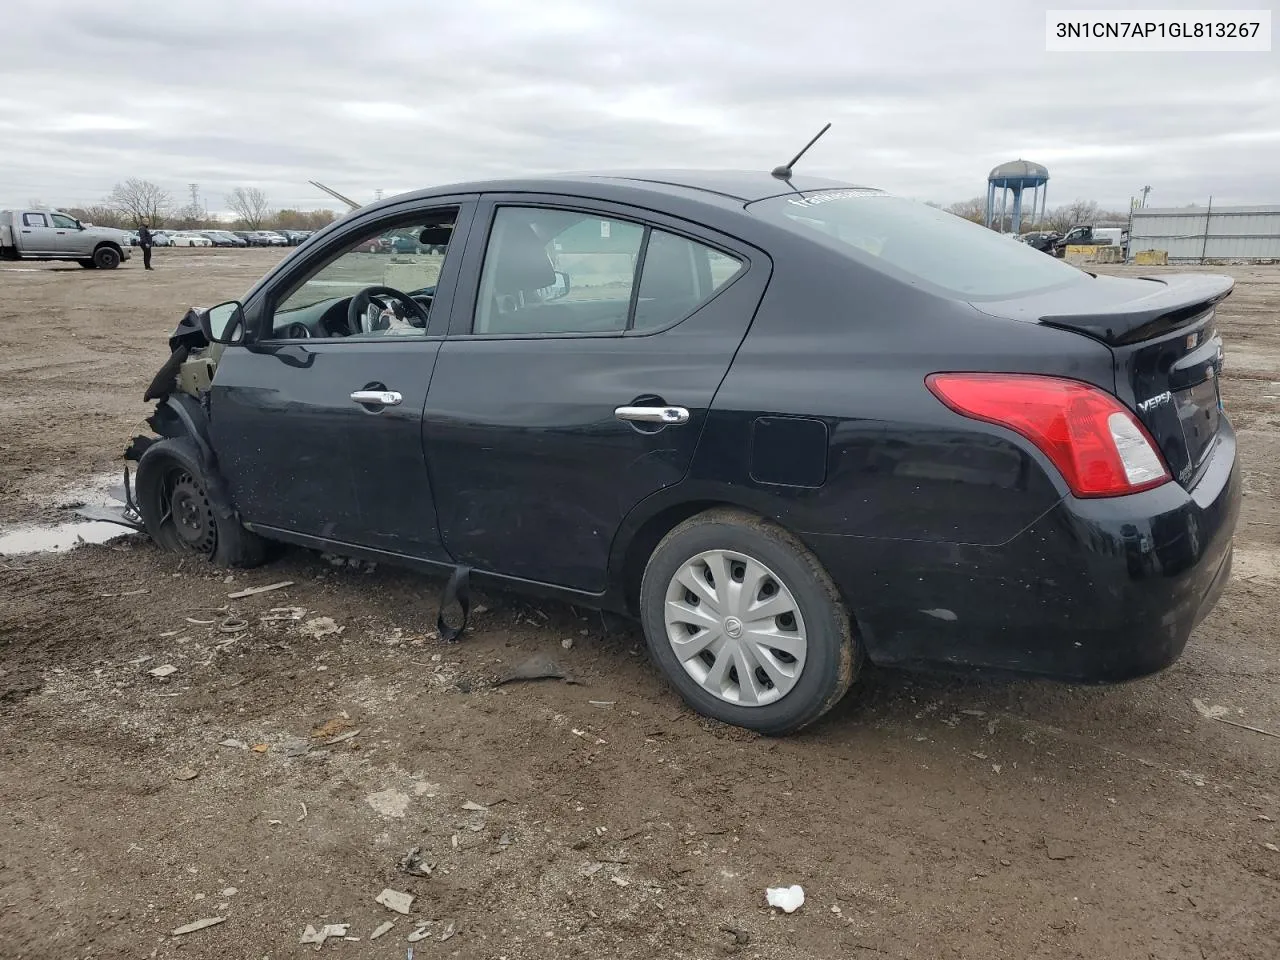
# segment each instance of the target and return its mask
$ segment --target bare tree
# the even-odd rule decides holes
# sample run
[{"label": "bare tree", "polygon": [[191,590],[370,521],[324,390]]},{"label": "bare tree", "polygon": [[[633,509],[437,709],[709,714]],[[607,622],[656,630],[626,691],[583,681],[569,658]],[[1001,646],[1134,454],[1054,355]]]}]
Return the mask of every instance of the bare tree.
[{"label": "bare tree", "polygon": [[1078,199],[1070,203],[1056,208],[1048,212],[1045,219],[1045,226],[1060,233],[1064,233],[1073,226],[1080,224],[1091,224],[1100,218],[1100,210],[1097,202]]},{"label": "bare tree", "polygon": [[275,229],[318,230],[331,223],[336,219],[335,213],[327,209],[304,211],[288,208],[275,211],[270,223]]},{"label": "bare tree", "polygon": [[117,210],[105,204],[94,204],[83,208],[72,206],[61,208],[68,214],[87,224],[91,223],[97,226],[121,228],[127,224],[123,215]]},{"label": "bare tree", "polygon": [[226,198],[227,205],[245,225],[248,230],[259,230],[270,214],[269,202],[265,192],[258,188],[251,188],[236,187]]},{"label": "bare tree", "polygon": [[107,199],[107,204],[117,210],[136,227],[145,219],[150,220],[152,226],[160,226],[172,205],[172,195],[156,184],[146,180],[131,178],[122,184],[117,184]]},{"label": "bare tree", "polygon": [[967,200],[954,203],[945,208],[950,213],[976,223],[981,223],[985,222],[986,206],[986,197],[978,196]]}]

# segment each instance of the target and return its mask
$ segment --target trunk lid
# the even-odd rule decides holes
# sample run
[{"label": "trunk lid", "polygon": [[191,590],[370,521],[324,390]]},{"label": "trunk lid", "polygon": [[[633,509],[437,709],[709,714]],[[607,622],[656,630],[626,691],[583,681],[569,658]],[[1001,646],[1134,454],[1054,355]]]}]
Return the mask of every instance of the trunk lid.
[{"label": "trunk lid", "polygon": [[1219,275],[1190,274],[1140,278],[1096,277],[1087,282],[1013,301],[973,304],[983,312],[1077,332],[1107,344],[1114,356],[1116,396],[1133,410],[1154,439],[1174,478],[1185,487],[1192,487],[1214,447],[1223,417],[1219,386],[1224,351],[1215,316],[1216,305],[1231,293],[1235,280]]}]

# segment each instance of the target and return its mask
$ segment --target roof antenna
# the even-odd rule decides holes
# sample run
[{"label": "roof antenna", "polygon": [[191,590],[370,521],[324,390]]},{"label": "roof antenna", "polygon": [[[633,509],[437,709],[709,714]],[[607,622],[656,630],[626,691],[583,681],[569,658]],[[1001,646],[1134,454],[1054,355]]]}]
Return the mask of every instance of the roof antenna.
[{"label": "roof antenna", "polygon": [[310,180],[309,183],[338,200],[345,203],[354,211],[360,209],[361,205],[339,193],[335,190],[315,180]]},{"label": "roof antenna", "polygon": [[789,181],[792,176],[793,167],[819,138],[832,126],[829,121],[805,146],[790,162],[784,165],[774,168],[771,174],[773,177],[784,181]]}]

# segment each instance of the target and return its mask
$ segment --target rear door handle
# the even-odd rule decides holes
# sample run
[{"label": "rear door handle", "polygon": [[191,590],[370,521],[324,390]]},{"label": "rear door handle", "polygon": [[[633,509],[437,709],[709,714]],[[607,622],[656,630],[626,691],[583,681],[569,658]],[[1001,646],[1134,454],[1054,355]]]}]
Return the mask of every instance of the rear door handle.
[{"label": "rear door handle", "polygon": [[360,390],[350,393],[350,399],[354,402],[365,405],[392,406],[402,404],[402,395],[397,391],[367,390]]},{"label": "rear door handle", "polygon": [[615,418],[625,421],[673,425],[686,424],[691,416],[687,408],[671,406],[622,406],[615,409]]}]

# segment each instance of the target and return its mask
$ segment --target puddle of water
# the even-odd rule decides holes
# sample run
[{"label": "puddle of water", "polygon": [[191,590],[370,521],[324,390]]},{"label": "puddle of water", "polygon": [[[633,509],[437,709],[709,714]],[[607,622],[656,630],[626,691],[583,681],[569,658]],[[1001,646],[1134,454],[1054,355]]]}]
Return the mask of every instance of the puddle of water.
[{"label": "puddle of water", "polygon": [[[0,556],[11,556],[43,552],[66,552],[80,543],[101,544],[135,532],[123,525],[90,517],[78,517],[56,524],[16,524],[0,528]],[[112,495],[112,488],[121,486],[122,475],[114,472],[89,478],[76,486],[64,488],[50,496],[41,498],[71,513],[73,504],[91,511],[95,508],[112,508],[120,506]]]},{"label": "puddle of water", "polygon": [[42,552],[63,552],[71,549],[81,542],[99,544],[133,533],[130,529],[120,525],[103,521],[79,520],[48,526],[19,526],[0,533],[0,556],[10,556]]}]

